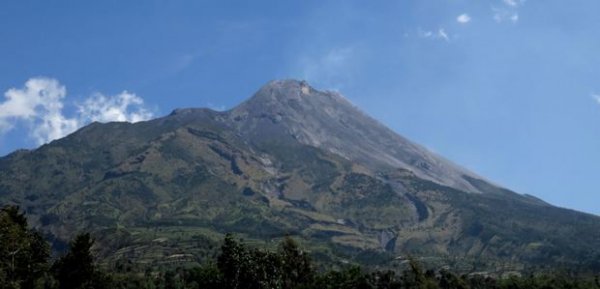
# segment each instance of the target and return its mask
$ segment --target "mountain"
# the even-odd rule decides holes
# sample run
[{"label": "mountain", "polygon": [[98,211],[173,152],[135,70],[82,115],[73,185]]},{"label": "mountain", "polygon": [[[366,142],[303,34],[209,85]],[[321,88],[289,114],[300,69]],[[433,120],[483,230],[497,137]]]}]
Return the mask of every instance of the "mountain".
[{"label": "mountain", "polygon": [[355,262],[392,267],[409,255],[439,266],[450,266],[463,271],[482,270],[500,272],[540,266],[554,268],[565,266],[589,269],[600,268],[600,217],[552,206],[538,199],[502,188],[404,138],[365,114],[336,92],[319,91],[300,81],[282,80],[269,82],[252,97],[229,111],[219,112],[208,109],[179,109],[164,117],[140,123],[93,123],[68,136],[31,151],[20,150],[0,159],[0,203],[21,205],[37,228],[44,232],[59,251],[76,232],[91,231],[99,240],[98,253],[107,263],[125,260],[154,265],[176,262],[201,262],[212,255],[224,233],[234,232],[257,244],[269,246],[284,235],[297,236],[323,264]]}]

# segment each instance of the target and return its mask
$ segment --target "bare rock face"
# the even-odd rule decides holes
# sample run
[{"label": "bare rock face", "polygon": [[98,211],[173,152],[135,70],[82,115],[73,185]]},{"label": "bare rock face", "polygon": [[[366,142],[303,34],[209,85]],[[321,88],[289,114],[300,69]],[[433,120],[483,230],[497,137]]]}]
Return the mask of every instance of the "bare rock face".
[{"label": "bare rock face", "polygon": [[230,111],[230,116],[235,120],[243,120],[238,127],[240,132],[260,137],[267,137],[264,132],[272,132],[267,127],[278,126],[278,134],[288,134],[301,143],[329,151],[349,160],[366,165],[375,171],[385,169],[400,168],[412,171],[419,177],[470,192],[483,193],[480,189],[472,185],[464,176],[481,179],[476,175],[454,164],[397,134],[361,111],[340,94],[336,92],[315,90],[305,82],[292,80],[271,81],[263,87],[249,100]]}]

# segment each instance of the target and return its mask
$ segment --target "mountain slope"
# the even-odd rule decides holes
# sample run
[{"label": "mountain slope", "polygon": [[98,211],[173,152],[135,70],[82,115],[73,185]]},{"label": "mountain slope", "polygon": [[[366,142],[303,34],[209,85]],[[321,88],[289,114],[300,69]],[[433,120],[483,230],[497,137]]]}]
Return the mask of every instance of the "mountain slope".
[{"label": "mountain slope", "polygon": [[179,109],[165,117],[135,124],[125,123],[92,124],[73,134],[32,151],[19,151],[0,159],[0,202],[21,204],[58,248],[77,231],[93,230],[105,249],[100,253],[109,261],[126,258],[139,262],[201,261],[213,252],[212,248],[225,232],[237,232],[256,242],[266,242],[289,234],[301,237],[319,259],[328,262],[346,260],[392,265],[396,256],[416,255],[441,265],[499,271],[537,265],[594,267],[600,246],[600,218],[551,206],[539,200],[501,188],[403,138],[363,113],[337,93],[317,91],[304,82],[287,80],[269,82],[250,99],[229,111],[218,112],[207,109]]},{"label": "mountain slope", "polygon": [[257,92],[253,98],[232,110],[231,115],[241,123],[238,127],[239,131],[264,134],[263,128],[269,121],[277,124],[277,127],[293,137],[300,143],[320,148],[339,155],[349,160],[377,169],[384,167],[409,169],[420,177],[470,191],[480,192],[462,177],[464,175],[476,176],[427,151],[423,148],[405,139],[357,109],[342,96],[334,92],[321,92],[313,89],[303,82],[287,81],[274,81]]}]

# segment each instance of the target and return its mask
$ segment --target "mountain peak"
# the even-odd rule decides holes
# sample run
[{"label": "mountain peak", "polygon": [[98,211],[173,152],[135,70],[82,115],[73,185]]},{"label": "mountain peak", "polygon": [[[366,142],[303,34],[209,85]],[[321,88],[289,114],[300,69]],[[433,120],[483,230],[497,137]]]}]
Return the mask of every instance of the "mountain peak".
[{"label": "mountain peak", "polygon": [[264,85],[260,90],[265,89],[276,89],[288,91],[292,91],[294,90],[299,92],[303,95],[309,94],[313,88],[309,85],[307,81],[303,80],[291,79],[282,79],[280,80],[273,80]]},{"label": "mountain peak", "polygon": [[283,80],[274,80],[269,82],[260,88],[251,98],[237,106],[232,110],[232,114],[237,115],[260,115],[264,116],[268,115],[275,117],[286,115],[293,115],[302,118],[308,114],[314,115],[315,113],[332,112],[339,109],[352,108],[352,110],[357,111],[352,104],[339,94],[334,92],[317,90],[311,86],[304,80],[287,79]]},{"label": "mountain peak", "polygon": [[260,88],[246,103],[258,103],[262,104],[269,103],[278,103],[285,104],[291,100],[299,101],[310,96],[311,97],[321,96],[327,94],[327,92],[322,92],[317,90],[312,87],[304,80],[287,79],[283,80],[272,80]]},{"label": "mountain peak", "polygon": [[424,148],[399,135],[363,112],[338,93],[329,91],[322,91],[312,88],[306,81],[290,80],[274,80],[263,86],[248,100],[230,111],[230,118],[235,120],[241,133],[254,136],[260,140],[276,135],[280,136],[287,135],[305,145],[320,148],[352,161],[377,169],[407,169],[422,178],[470,192],[482,192],[463,177],[470,176],[474,179],[479,179],[479,177],[430,152]]}]

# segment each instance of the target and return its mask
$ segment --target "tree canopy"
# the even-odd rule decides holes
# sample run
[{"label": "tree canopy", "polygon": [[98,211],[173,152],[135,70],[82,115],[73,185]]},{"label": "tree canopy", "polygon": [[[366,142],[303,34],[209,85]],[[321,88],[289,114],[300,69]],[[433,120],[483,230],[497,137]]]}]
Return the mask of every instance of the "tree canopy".
[{"label": "tree canopy", "polygon": [[404,270],[397,271],[370,269],[352,265],[337,270],[317,271],[308,252],[302,249],[294,239],[285,236],[276,250],[272,251],[247,246],[243,241],[230,234],[225,235],[218,258],[201,266],[155,269],[147,268],[143,271],[127,270],[110,270],[98,266],[93,257],[94,238],[88,233],[79,234],[70,242],[69,251],[52,262],[48,244],[38,232],[29,228],[26,217],[14,206],[5,206],[0,211],[0,289],[42,288],[55,289],[101,289],[105,288],[124,289],[134,288],[151,289],[340,289],[528,289],[557,289],[600,288],[599,278],[574,277],[564,274],[539,274],[501,278],[493,278],[481,275],[459,275],[447,270],[427,270],[415,260],[409,260]]}]

